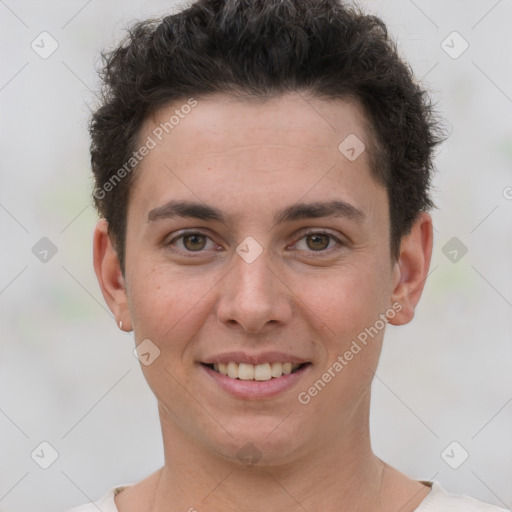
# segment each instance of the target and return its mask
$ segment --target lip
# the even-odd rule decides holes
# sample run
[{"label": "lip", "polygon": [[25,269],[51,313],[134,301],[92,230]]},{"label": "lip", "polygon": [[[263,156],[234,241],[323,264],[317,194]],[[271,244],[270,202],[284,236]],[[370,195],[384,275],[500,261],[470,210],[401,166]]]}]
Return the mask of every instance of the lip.
[{"label": "lip", "polygon": [[[277,378],[273,378],[267,381],[244,380],[236,379],[226,376],[215,371],[204,364],[199,364],[200,368],[211,378],[225,391],[236,397],[248,400],[255,400],[269,398],[273,397],[289,389],[297,383],[304,375],[308,373],[312,365],[308,364],[300,368],[294,372]],[[292,362],[287,360],[286,362]]]},{"label": "lip", "polygon": [[293,355],[282,352],[272,351],[256,354],[250,354],[245,352],[235,351],[216,355],[202,361],[201,362],[205,364],[224,363],[234,362],[257,365],[257,364],[281,362],[282,363],[302,364],[310,361]]}]

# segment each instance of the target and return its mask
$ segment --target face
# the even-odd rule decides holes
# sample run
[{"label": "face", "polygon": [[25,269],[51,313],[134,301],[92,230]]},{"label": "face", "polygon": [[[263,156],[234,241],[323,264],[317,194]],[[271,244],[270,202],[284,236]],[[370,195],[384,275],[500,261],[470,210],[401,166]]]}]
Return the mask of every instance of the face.
[{"label": "face", "polygon": [[[120,287],[106,298],[118,318],[134,329],[136,344],[145,343],[146,363],[142,370],[159,403],[165,439],[167,429],[191,440],[210,453],[235,460],[240,449],[251,442],[269,463],[290,460],[332,445],[367,424],[370,383],[378,362],[386,316],[394,323],[407,322],[407,281],[413,274],[407,260],[391,260],[387,192],[371,175],[367,150],[358,155],[363,143],[370,146],[364,115],[357,104],[339,100],[306,99],[295,93],[257,104],[219,95],[200,100],[190,109],[174,104],[161,109],[146,121],[139,140],[157,142],[139,164],[128,208],[124,278],[115,270]],[[161,128],[178,109],[179,120],[167,134]],[[349,137],[349,147],[340,144]]]}]

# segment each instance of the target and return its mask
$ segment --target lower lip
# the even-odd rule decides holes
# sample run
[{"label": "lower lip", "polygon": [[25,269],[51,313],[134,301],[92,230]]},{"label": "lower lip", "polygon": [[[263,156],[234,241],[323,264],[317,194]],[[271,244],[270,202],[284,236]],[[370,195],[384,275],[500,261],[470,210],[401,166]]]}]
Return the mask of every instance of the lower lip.
[{"label": "lower lip", "polygon": [[246,399],[261,399],[273,397],[289,389],[310,370],[311,364],[307,364],[292,373],[276,378],[272,378],[267,381],[243,380],[231,378],[215,371],[204,364],[200,364],[203,370],[222,388],[229,393],[236,397]]}]

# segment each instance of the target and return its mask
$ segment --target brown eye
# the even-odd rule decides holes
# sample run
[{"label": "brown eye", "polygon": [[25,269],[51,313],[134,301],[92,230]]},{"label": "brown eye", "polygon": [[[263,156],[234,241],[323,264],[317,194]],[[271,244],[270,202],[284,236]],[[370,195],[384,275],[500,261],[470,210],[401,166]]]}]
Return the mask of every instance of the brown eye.
[{"label": "brown eye", "polygon": [[328,232],[320,231],[312,231],[310,232],[306,232],[294,245],[294,249],[301,251],[303,253],[308,253],[311,255],[319,256],[330,255],[342,249],[346,245],[336,236]]},{"label": "brown eye", "polygon": [[314,250],[324,250],[329,247],[330,236],[326,234],[311,234],[306,236],[308,247]]},{"label": "brown eye", "polygon": [[207,255],[211,250],[215,250],[215,244],[209,236],[199,231],[188,231],[182,233],[169,241],[164,243],[165,247],[173,252],[181,255],[196,256]]},{"label": "brown eye", "polygon": [[191,234],[182,236],[183,241],[183,245],[187,250],[194,251],[202,250],[206,244],[206,236],[198,233]]}]

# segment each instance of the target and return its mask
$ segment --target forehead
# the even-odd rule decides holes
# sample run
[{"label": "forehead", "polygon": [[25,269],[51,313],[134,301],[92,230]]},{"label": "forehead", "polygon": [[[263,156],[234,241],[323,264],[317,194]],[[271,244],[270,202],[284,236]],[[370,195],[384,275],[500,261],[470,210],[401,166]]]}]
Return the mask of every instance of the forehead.
[{"label": "forehead", "polygon": [[[222,94],[215,94],[202,99],[193,100],[196,106],[190,107],[191,99],[176,101],[153,112],[145,122],[142,129],[142,136],[153,134],[158,140],[172,137],[179,146],[180,154],[198,150],[199,144],[203,153],[225,151],[241,145],[247,148],[247,142],[253,138],[259,144],[271,144],[281,143],[305,148],[322,146],[327,150],[338,150],[338,144],[350,135],[355,135],[361,140],[368,140],[367,125],[363,110],[355,100],[329,100],[309,97],[301,93],[289,93],[266,100],[245,98]],[[279,132],[279,140],[275,139]]]},{"label": "forehead", "polygon": [[381,189],[371,176],[367,147],[370,143],[366,120],[362,110],[356,102],[344,100],[324,100],[297,93],[292,93],[263,101],[245,100],[225,95],[213,95],[206,98],[186,99],[162,107],[150,115],[143,125],[139,139],[142,143],[151,139],[155,145],[138,166],[134,193],[137,197],[141,208],[148,211],[176,196],[184,197],[233,208],[247,209],[249,196],[262,207],[279,201],[290,203],[307,194],[309,200],[338,199],[339,194],[346,195],[340,199],[357,199],[370,206],[375,198],[363,196]]}]

